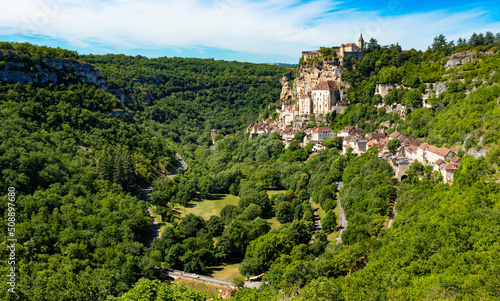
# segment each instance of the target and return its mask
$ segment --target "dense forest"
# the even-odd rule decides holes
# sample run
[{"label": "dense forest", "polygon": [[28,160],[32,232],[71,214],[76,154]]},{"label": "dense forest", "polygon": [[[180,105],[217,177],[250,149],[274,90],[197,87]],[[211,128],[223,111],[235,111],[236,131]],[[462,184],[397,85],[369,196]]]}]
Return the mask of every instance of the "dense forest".
[{"label": "dense forest", "polygon": [[[134,111],[136,121],[158,130],[160,134],[176,143],[201,145],[210,145],[209,132],[215,128],[221,136],[236,132],[245,128],[257,118],[259,111],[278,98],[281,88],[278,79],[287,69],[263,64],[256,64],[199,59],[175,58],[163,58],[149,59],[141,56],[107,55],[101,56],[88,55],[80,57],[100,69],[110,91],[118,91],[126,95],[125,103],[127,107]],[[194,145],[188,153],[194,152]]]},{"label": "dense forest", "polygon": [[[338,139],[325,143],[326,149],[313,154],[312,145],[298,146],[305,134],[300,131],[287,149],[277,133],[252,136],[243,130],[280,97],[279,79],[287,69],[266,65],[198,59],[129,57],[122,55],[79,55],[75,52],[17,43],[0,43],[0,50],[17,54],[0,58],[7,62],[29,61],[36,65],[38,57],[60,57],[89,62],[100,70],[108,89],[102,90],[71,75],[52,86],[0,82],[0,114],[2,122],[0,154],[2,202],[0,206],[1,241],[8,241],[8,187],[15,187],[16,294],[11,294],[5,281],[0,284],[2,300],[205,300],[214,296],[180,284],[165,283],[158,268],[177,269],[190,273],[211,274],[215,265],[236,264],[241,275],[263,275],[261,289],[238,289],[232,300],[491,300],[500,298],[499,282],[500,192],[497,173],[500,163],[498,143],[499,53],[499,37],[488,33],[461,40],[455,45],[439,35],[427,51],[403,51],[399,45],[380,47],[375,39],[368,42],[365,56],[357,60],[346,59],[343,78],[352,84],[347,93],[351,105],[345,113],[330,117],[332,129],[352,124],[371,132],[389,124],[388,133],[396,129],[438,145],[455,146],[464,144],[460,166],[452,185],[442,183],[442,178],[415,162],[402,183],[397,182],[390,164],[380,159],[375,148],[360,156],[349,152],[343,156]],[[214,202],[223,195],[233,195],[238,203],[227,205],[207,218],[192,213],[180,215],[179,210],[210,200]],[[478,59],[446,71],[446,57],[454,53],[474,50],[492,53],[476,54]],[[146,206],[152,206],[165,225],[161,235],[146,248],[152,232]],[[433,83],[445,83],[448,89],[429,98],[430,108],[422,107],[422,97]],[[404,117],[374,107],[382,101],[387,104],[402,103],[407,107]],[[190,166],[172,178],[165,177],[178,163],[174,153],[180,153]],[[339,232],[338,199],[345,212],[349,224],[337,244]],[[486,157],[475,158],[464,153],[479,143],[489,150]],[[376,84],[398,84],[384,99],[374,93]],[[137,196],[148,185],[154,186],[147,203]],[[321,211],[322,231],[314,228],[314,214]],[[390,229],[387,224],[395,206],[398,213]],[[212,128],[218,130],[214,146],[210,134]],[[8,275],[10,267],[2,263],[0,271]],[[7,263],[9,254],[2,251],[0,261]]]}]

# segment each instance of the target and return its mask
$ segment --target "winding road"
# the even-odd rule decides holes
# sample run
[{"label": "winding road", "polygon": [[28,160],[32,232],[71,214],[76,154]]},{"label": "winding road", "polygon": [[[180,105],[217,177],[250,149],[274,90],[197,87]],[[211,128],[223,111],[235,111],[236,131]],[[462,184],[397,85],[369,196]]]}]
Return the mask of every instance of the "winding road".
[{"label": "winding road", "polygon": [[178,173],[178,169],[183,167],[184,171],[187,171],[189,168],[186,162],[176,153],[176,155],[175,155],[179,163],[179,164],[177,168],[173,170],[171,174],[166,177],[169,177],[171,179],[175,177]]},{"label": "winding road", "polygon": [[[339,219],[340,217],[340,233],[338,238],[336,244],[341,244],[342,242],[342,237],[341,239],[342,234],[346,228],[348,223],[347,222],[345,215],[345,213],[340,200],[340,196],[339,198],[338,196]],[[338,185],[338,189],[340,192],[340,190],[343,186],[343,182],[339,182]]]},{"label": "winding road", "polygon": [[[147,245],[148,250],[150,248],[152,243],[155,238],[160,238],[161,236],[161,232],[157,222],[152,213],[150,209],[150,208],[147,209],[148,213],[151,218],[151,222],[152,234],[151,238]],[[177,175],[177,170],[182,167],[186,172],[189,168],[186,162],[176,153],[176,157],[179,163],[178,167],[169,175],[167,177],[171,178],[171,179]],[[143,189],[141,193],[140,198],[146,202],[148,202],[149,198],[149,195],[154,187],[150,186],[145,189]]]}]

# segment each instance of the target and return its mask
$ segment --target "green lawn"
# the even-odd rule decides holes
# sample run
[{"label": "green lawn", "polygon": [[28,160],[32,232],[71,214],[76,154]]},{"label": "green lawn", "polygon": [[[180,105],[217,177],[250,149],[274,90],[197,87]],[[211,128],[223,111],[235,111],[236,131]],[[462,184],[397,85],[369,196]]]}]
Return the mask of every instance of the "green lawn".
[{"label": "green lawn", "polygon": [[279,229],[281,227],[281,223],[277,221],[276,217],[273,217],[265,220],[270,224],[272,230],[273,229]]},{"label": "green lawn", "polygon": [[280,193],[284,193],[287,191],[285,190],[267,190],[267,192],[270,199],[273,195],[275,195]]},{"label": "green lawn", "polygon": [[236,263],[238,264],[225,264],[218,266],[212,267],[210,268],[211,274],[211,276],[220,279],[232,281],[234,277],[239,277],[241,276],[238,270],[240,265],[240,263]]},{"label": "green lawn", "polygon": [[[186,207],[176,204],[174,208],[176,212],[176,218],[177,220],[190,213],[200,216],[207,220],[213,215],[219,215],[222,208],[228,205],[238,205],[239,197],[229,194],[220,194],[216,195],[212,195],[207,199],[191,201]],[[160,222],[160,217],[155,214],[155,206],[150,205],[152,212],[160,226],[160,229],[172,225],[168,222]],[[272,229],[277,229],[281,227],[281,224],[277,221],[275,217],[265,219],[270,223]],[[272,195],[277,194],[285,190],[270,190],[267,194]]]},{"label": "green lawn", "polygon": [[207,220],[213,215],[219,215],[222,208],[228,205],[238,205],[239,197],[229,194],[221,194],[215,195],[209,195],[208,199],[199,200],[191,201],[186,207],[180,206],[176,206],[176,209],[181,212],[179,218],[180,218],[190,213],[200,216]]}]

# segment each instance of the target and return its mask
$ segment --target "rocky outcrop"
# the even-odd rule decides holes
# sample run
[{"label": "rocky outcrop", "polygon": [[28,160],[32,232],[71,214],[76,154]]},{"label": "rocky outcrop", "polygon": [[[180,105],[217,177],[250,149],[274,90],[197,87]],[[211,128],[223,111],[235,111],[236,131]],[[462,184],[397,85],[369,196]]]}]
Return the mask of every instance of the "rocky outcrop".
[{"label": "rocky outcrop", "polygon": [[281,77],[280,82],[282,86],[282,90],[280,96],[280,100],[285,100],[291,98],[292,98],[292,93],[289,82],[292,78],[292,73],[294,72],[289,72],[285,74],[284,74],[282,78]]},{"label": "rocky outcrop", "polygon": [[[0,81],[25,84],[30,82],[44,84],[48,83],[57,84],[66,76],[70,74],[74,74],[87,84],[95,84],[100,88],[106,90],[105,81],[100,75],[100,71],[88,63],[81,61],[74,61],[70,59],[56,58],[42,58],[35,61],[30,61],[31,64],[20,61],[8,61],[12,55],[11,51],[7,52],[7,59],[0,70]],[[4,56],[4,53],[0,51],[0,57]]]},{"label": "rocky outcrop", "polygon": [[443,92],[445,92],[447,89],[447,82],[444,82],[440,83],[435,83],[433,84],[433,88],[435,91],[437,96]]},{"label": "rocky outcrop", "polygon": [[382,98],[386,98],[385,97],[389,92],[389,91],[394,89],[394,85],[390,84],[377,84],[375,90],[375,95],[381,95]]},{"label": "rocky outcrop", "polygon": [[310,93],[316,85],[323,81],[336,81],[340,89],[341,100],[345,100],[345,89],[347,85],[346,83],[342,81],[341,77],[343,70],[338,61],[327,61],[322,64],[307,64],[301,67],[294,80],[292,94],[293,95],[297,96]]},{"label": "rocky outcrop", "polygon": [[[447,70],[464,65],[468,62],[481,61],[477,57],[478,52],[474,51],[467,51],[463,52],[457,53],[450,55],[445,65],[445,69]],[[494,54],[494,52],[492,51],[489,51],[485,52],[479,52],[479,54],[483,55],[487,55]]]}]

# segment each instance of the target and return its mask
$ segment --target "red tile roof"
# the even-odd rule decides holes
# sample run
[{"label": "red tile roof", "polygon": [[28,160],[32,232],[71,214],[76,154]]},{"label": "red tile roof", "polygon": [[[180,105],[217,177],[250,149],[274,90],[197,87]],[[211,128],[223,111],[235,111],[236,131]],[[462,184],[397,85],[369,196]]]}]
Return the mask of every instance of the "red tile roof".
[{"label": "red tile roof", "polygon": [[344,127],[341,131],[341,132],[345,132],[349,133],[355,128],[352,126],[348,126]]},{"label": "red tile roof", "polygon": [[397,131],[393,132],[393,133],[389,135],[389,137],[394,138],[398,138],[401,134],[398,132]]},{"label": "red tile roof", "polygon": [[424,150],[427,150],[429,147],[430,146],[426,143],[424,143],[419,146],[417,147]]},{"label": "red tile roof", "polygon": [[445,167],[444,169],[447,170],[458,170],[459,168],[459,163],[448,163]]},{"label": "red tile roof", "polygon": [[451,159],[449,160],[453,163],[458,163],[460,161],[460,157],[456,156]]},{"label": "red tile roof", "polygon": [[312,90],[338,90],[338,84],[334,81],[323,81],[316,85],[316,87]]},{"label": "red tile roof", "polygon": [[417,151],[417,146],[409,146],[407,147],[406,147],[405,151],[409,153],[416,153]]}]

